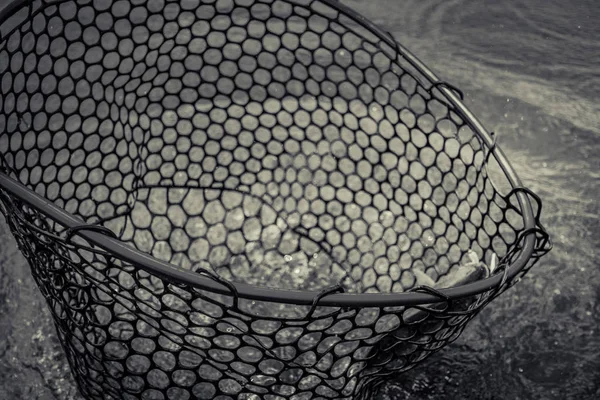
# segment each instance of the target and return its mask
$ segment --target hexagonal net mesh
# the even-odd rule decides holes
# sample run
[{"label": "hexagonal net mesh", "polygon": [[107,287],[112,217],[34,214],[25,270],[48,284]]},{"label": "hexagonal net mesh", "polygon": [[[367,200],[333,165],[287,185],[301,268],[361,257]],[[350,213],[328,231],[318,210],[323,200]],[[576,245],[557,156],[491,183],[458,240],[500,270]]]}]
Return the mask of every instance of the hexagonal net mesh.
[{"label": "hexagonal net mesh", "polygon": [[[17,1],[0,26],[0,207],[54,316],[57,330],[82,394],[89,399],[301,399],[366,397],[386,375],[406,370],[456,338],[478,310],[519,279],[551,246],[539,220],[539,201],[529,190],[518,187],[503,195],[491,183],[487,169],[498,150],[485,141],[448,93],[421,71],[392,39],[335,1],[181,0],[71,0],[67,1]],[[420,275],[438,283],[458,269],[470,249],[489,265],[494,253],[502,260],[493,274],[497,282],[465,297],[421,285]],[[388,293],[393,300],[364,302],[368,293]],[[526,259],[515,274],[507,271],[526,253]],[[532,225],[525,216],[527,208],[536,215]],[[111,252],[103,243],[120,245]],[[186,271],[188,280],[174,276]]]}]

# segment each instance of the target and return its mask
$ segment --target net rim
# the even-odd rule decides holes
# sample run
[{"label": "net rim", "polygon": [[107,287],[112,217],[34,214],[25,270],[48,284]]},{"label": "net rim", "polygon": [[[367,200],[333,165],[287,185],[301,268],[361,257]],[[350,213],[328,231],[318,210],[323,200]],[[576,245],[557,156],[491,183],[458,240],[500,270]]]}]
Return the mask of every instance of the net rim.
[{"label": "net rim", "polygon": [[[372,307],[407,306],[441,302],[440,296],[421,292],[385,293],[333,293],[324,295],[320,292],[284,290],[259,287],[241,283],[231,282],[236,291],[235,295],[245,299],[301,305],[314,305],[334,307]],[[445,96],[457,112],[490,150],[512,188],[518,188],[522,186],[519,178],[505,155],[499,147],[494,145],[494,140],[492,136],[452,89],[443,85],[439,85],[442,81],[414,55],[382,29],[360,14],[336,0],[318,0],[349,17],[397,51],[399,56],[409,63],[433,85]],[[82,231],[77,234],[96,246],[141,269],[164,278],[171,282],[191,286],[195,288],[221,294],[232,295],[230,287],[206,276],[169,264],[128,246],[119,240],[94,231]],[[536,239],[535,231],[536,220],[530,199],[522,191],[515,194],[521,209],[525,232],[523,246],[514,262],[509,267],[505,277],[499,274],[465,285],[439,290],[438,292],[449,299],[456,299],[479,294],[502,285],[505,278],[512,279],[526,266],[534,251]],[[76,217],[0,171],[0,188],[69,229],[80,226],[81,222]],[[0,24],[25,7],[33,4],[34,0],[13,0],[0,13]]]}]

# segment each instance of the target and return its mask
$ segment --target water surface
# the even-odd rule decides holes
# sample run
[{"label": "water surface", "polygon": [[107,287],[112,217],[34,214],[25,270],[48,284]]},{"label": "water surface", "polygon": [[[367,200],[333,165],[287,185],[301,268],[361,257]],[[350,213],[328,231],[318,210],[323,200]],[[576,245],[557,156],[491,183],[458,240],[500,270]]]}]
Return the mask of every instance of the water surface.
[{"label": "water surface", "polygon": [[[529,0],[478,1],[458,0],[373,0],[366,2],[346,0],[347,4],[389,31],[437,74],[463,90],[469,107],[489,130],[496,132],[500,144],[525,184],[544,199],[543,221],[555,243],[554,250],[517,285],[495,301],[473,320],[459,339],[410,372],[394,378],[382,387],[376,399],[600,399],[600,272],[597,261],[599,241],[600,149],[600,74],[597,69],[600,62],[600,3],[593,0]],[[25,263],[2,220],[0,230],[0,399],[73,399],[77,396],[48,312]]]}]

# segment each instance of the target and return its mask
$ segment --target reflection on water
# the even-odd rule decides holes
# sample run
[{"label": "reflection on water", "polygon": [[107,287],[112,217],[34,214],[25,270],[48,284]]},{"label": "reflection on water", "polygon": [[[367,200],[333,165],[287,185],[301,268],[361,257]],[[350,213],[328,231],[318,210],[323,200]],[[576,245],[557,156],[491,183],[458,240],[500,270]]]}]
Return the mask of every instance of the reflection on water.
[{"label": "reflection on water", "polygon": [[356,1],[344,1],[348,5],[367,16],[391,32],[440,76],[460,85],[470,98],[477,91],[507,97],[512,101],[518,99],[538,107],[542,112],[566,120],[572,125],[600,133],[600,106],[595,98],[600,90],[600,77],[596,70],[600,59],[600,27],[595,22],[600,15],[600,6],[593,0],[580,0],[569,2],[569,6],[558,0],[542,1],[507,0],[499,2],[478,2],[461,0],[403,1],[400,7],[395,0],[381,0],[378,8]]},{"label": "reflection on water", "polygon": [[[365,2],[344,0],[347,4],[391,32],[440,76],[465,91],[467,104],[488,129],[497,133],[501,145],[525,184],[544,199],[543,222],[554,239],[555,248],[525,279],[494,302],[473,321],[458,340],[412,371],[393,379],[379,391],[378,399],[563,399],[567,398],[586,399],[600,398],[600,273],[595,261],[600,243],[599,215],[600,173],[600,108],[597,95],[600,90],[600,75],[596,72],[600,59],[600,4],[593,0],[562,1],[558,0],[533,1],[515,0],[477,2],[465,0],[381,0]],[[75,395],[48,313],[23,261],[1,223],[0,280],[0,398],[72,399]]]}]

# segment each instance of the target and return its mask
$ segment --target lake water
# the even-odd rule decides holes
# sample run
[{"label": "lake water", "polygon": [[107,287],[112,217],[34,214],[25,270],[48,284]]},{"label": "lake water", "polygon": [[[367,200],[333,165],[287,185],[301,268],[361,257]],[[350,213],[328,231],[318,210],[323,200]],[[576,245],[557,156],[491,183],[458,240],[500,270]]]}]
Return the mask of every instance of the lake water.
[{"label": "lake water", "polygon": [[[496,300],[473,320],[458,340],[412,371],[397,377],[381,388],[377,399],[600,399],[600,270],[598,266],[600,207],[597,199],[600,194],[600,75],[598,67],[600,63],[600,3],[593,0],[529,0],[477,1],[459,0],[374,0],[366,2],[343,1],[389,31],[438,75],[458,87],[465,93],[467,105],[490,131],[496,132],[500,144],[525,184],[541,196],[544,202],[543,222],[554,239],[554,249],[516,286]],[[0,399],[71,399],[77,396],[48,313],[26,265],[2,220],[0,233]]]}]

